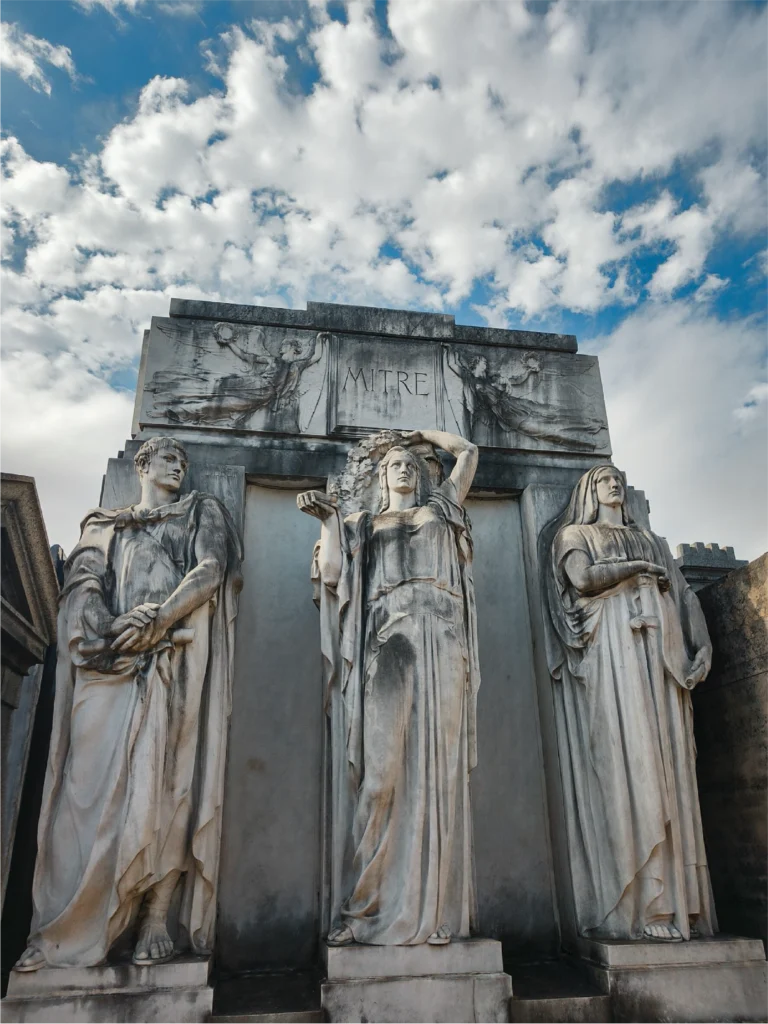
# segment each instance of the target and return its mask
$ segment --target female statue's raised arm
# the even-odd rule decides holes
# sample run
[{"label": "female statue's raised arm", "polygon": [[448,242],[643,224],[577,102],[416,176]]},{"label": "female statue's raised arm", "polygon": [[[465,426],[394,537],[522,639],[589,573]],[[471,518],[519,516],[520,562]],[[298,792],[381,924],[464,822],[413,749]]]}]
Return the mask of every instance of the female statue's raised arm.
[{"label": "female statue's raised arm", "polygon": [[450,479],[454,487],[458,502],[462,505],[473,482],[478,462],[478,447],[461,436],[442,431],[432,430],[410,431],[405,436],[406,441],[411,445],[417,444],[424,441],[441,448],[456,458],[456,463],[450,475]]}]

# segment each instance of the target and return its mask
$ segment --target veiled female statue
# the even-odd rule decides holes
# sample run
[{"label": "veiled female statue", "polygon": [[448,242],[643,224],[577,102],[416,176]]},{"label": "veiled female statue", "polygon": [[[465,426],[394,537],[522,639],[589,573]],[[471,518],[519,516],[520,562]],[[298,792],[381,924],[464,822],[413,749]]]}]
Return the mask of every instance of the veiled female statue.
[{"label": "veiled female statue", "polygon": [[[423,430],[397,435],[390,432],[360,443],[372,477],[377,457],[380,498],[376,513],[369,508],[346,515],[327,496],[313,491],[298,496],[299,509],[323,521],[313,571],[319,586],[331,748],[331,901],[329,944],[364,943],[382,945],[442,944],[470,934],[476,917],[469,775],[476,762],[475,711],[479,681],[470,525],[463,504],[475,474],[478,455],[475,445],[449,433]],[[444,482],[433,444],[456,456],[455,468]],[[361,452],[352,449],[350,466],[361,466]]]},{"label": "veiled female statue", "polygon": [[625,476],[612,465],[597,465],[580,478],[555,534],[547,580],[548,602],[555,633],[548,653],[554,688],[569,849],[578,926],[582,935],[674,941],[712,934],[717,928],[704,846],[696,778],[691,689],[708,675],[712,649],[699,601],[676,566],[665,540],[634,523],[628,509]]},{"label": "veiled female statue", "polygon": [[227,733],[231,699],[234,630],[242,553],[233,518],[214,496],[195,491],[179,497],[189,460],[183,447],[171,437],[155,437],[143,443],[134,460],[141,487],[140,502],[126,509],[92,509],[83,520],[80,540],[66,562],[58,619],[58,652],[54,714],[39,828],[33,891],[34,912],[29,943],[15,970],[32,971],[44,967],[89,967],[102,962],[119,936],[139,918],[133,962],[145,966],[170,959],[176,950],[166,923],[174,890],[180,889],[179,925],[181,944],[199,954],[210,953],[213,942]]}]

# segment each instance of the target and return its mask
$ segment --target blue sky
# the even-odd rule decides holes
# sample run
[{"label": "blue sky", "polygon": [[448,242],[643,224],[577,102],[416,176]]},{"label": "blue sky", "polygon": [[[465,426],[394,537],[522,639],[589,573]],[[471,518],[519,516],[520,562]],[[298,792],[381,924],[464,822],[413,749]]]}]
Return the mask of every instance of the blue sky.
[{"label": "blue sky", "polygon": [[[301,307],[309,299],[443,310],[463,322],[577,333],[582,350],[599,353],[616,460],[651,497],[655,527],[672,541],[718,541],[751,558],[765,548],[766,452],[766,6],[762,3],[446,3],[434,0],[353,4],[115,0],[5,0],[2,87],[4,175],[4,466],[37,476],[51,535],[71,546],[79,513],[98,498],[98,477],[128,434],[141,331],[174,294]],[[7,411],[45,409],[34,430]],[[61,419],[69,425],[60,442],[50,436]]]}]

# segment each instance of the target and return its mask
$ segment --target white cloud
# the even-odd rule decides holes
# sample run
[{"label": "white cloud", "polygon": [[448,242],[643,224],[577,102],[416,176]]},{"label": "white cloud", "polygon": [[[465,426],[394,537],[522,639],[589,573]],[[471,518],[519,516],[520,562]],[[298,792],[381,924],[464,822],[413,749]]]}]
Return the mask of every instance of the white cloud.
[{"label": "white cloud", "polygon": [[[4,277],[4,347],[20,402],[47,401],[47,392],[17,368],[27,359],[66,360],[68,380],[86,383],[73,414],[87,424],[90,405],[103,411],[112,400],[103,379],[137,359],[142,328],[178,293],[231,301],[303,304],[309,298],[439,310],[461,303],[483,278],[489,295],[476,306],[494,325],[503,326],[511,313],[540,319],[564,309],[595,313],[609,305],[635,306],[643,295],[631,272],[636,258],[652,249],[663,256],[649,289],[669,306],[634,314],[609,342],[604,373],[616,437],[643,437],[642,405],[632,404],[632,377],[608,376],[609,367],[632,362],[625,338],[659,359],[682,388],[686,373],[671,365],[675,344],[657,352],[659,330],[675,335],[708,385],[714,420],[734,431],[751,429],[756,415],[733,416],[759,378],[751,326],[705,320],[708,299],[729,284],[707,266],[712,247],[727,233],[755,234],[765,224],[765,172],[755,155],[765,149],[765,6],[722,3],[617,4],[557,3],[543,14],[520,3],[452,3],[429,0],[396,0],[387,7],[391,37],[382,37],[370,3],[349,4],[347,24],[332,19],[319,3],[300,16],[227,29],[200,57],[222,80],[206,93],[182,79],[158,75],[145,84],[133,114],[111,128],[91,156],[67,167],[31,158],[15,139],[3,141],[3,245],[27,246],[26,258]],[[285,43],[295,44],[321,76],[307,96],[296,87],[295,70],[282,54]],[[694,347],[695,332],[728,339],[728,361],[745,368],[722,395],[714,390],[726,351],[708,340]],[[138,0],[80,0],[82,6],[152,18],[157,7]],[[640,182],[650,199],[627,210],[610,204],[615,185],[629,191]],[[695,314],[675,300],[680,287],[698,282]],[[5,450],[32,459],[33,446],[12,432]],[[41,89],[43,56],[30,47],[30,82]],[[684,173],[693,198],[682,203],[673,183]],[[125,400],[120,395],[105,416],[114,423]],[[692,441],[690,465],[700,468],[703,451]],[[675,421],[676,437],[696,432]],[[123,442],[129,414],[111,448]],[[713,466],[728,457],[717,447]],[[739,538],[702,536],[730,544]]]},{"label": "white cloud", "polygon": [[674,548],[678,543],[700,541],[733,546],[738,557],[754,559],[768,547],[766,512],[768,505],[768,465],[766,461],[767,411],[764,377],[765,331],[762,325],[745,322],[722,322],[691,302],[671,302],[647,307],[629,316],[610,336],[598,338],[584,348],[599,355],[615,462],[627,472],[630,484],[644,490],[650,502],[653,528],[666,537]]},{"label": "white cloud", "polygon": [[146,0],[74,0],[78,5],[86,10],[92,10],[98,7],[103,7],[114,14],[119,8],[123,7],[130,11],[134,11]]},{"label": "white cloud", "polygon": [[78,77],[70,49],[62,45],[55,45],[45,40],[25,32],[15,23],[1,22],[0,27],[0,62],[3,68],[16,73],[35,90],[50,95],[53,88],[43,68],[46,64],[64,71],[74,82]]}]

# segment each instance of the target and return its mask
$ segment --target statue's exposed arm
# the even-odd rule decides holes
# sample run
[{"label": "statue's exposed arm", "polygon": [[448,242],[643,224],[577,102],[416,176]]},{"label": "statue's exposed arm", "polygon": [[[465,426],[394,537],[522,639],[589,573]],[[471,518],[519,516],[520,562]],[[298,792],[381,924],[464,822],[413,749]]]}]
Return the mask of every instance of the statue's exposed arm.
[{"label": "statue's exposed arm", "polygon": [[130,624],[112,644],[113,649],[138,652],[153,647],[180,620],[211,599],[223,582],[227,564],[226,541],[226,529],[221,511],[209,500],[202,512],[195,544],[196,565],[181,581],[168,598],[160,606],[144,605],[124,617],[128,619],[143,612],[148,621],[142,625]]},{"label": "statue's exposed arm", "polygon": [[326,495],[316,491],[307,491],[297,496],[297,505],[300,511],[313,516],[321,521],[321,532],[319,556],[318,560],[321,578],[323,583],[333,586],[337,583],[341,574],[342,563],[340,530],[341,524],[337,508]]},{"label": "statue's exposed arm", "polygon": [[573,550],[566,557],[564,563],[565,573],[571,583],[580,594],[587,596],[595,595],[639,574],[652,574],[660,577],[665,576],[667,571],[664,566],[641,560],[593,564],[585,551]]},{"label": "statue's exposed arm", "polygon": [[479,454],[477,446],[461,436],[438,430],[423,430],[412,432],[406,436],[409,444],[416,444],[422,440],[441,448],[455,457],[456,463],[450,475],[450,479],[454,487],[459,502],[463,503],[470,489],[477,467]]}]

